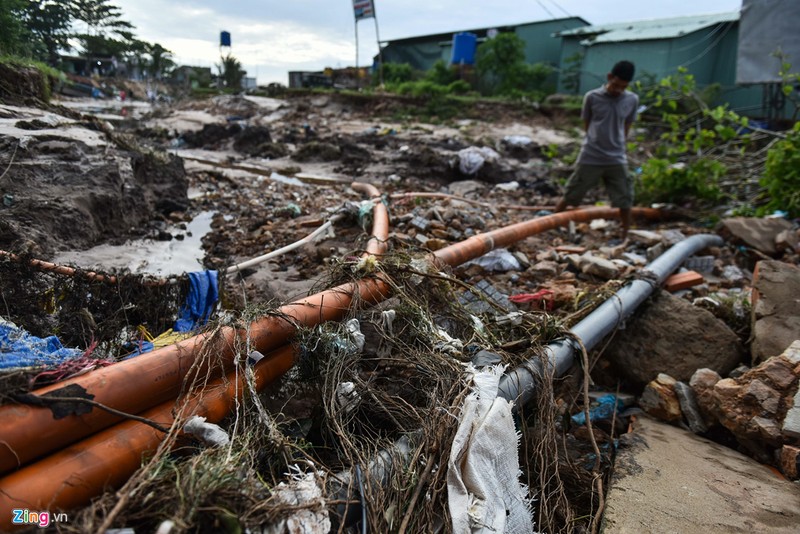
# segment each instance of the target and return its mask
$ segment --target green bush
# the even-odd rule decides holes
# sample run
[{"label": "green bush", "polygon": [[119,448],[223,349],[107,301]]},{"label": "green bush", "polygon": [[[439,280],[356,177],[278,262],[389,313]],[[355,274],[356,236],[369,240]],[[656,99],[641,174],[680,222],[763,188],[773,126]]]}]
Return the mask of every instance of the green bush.
[{"label": "green bush", "polygon": [[790,217],[800,217],[800,123],[796,123],[785,139],[778,142],[768,151],[765,171],[760,181],[760,185],[764,187],[769,197],[768,203],[760,208],[759,213],[769,213],[775,210],[787,211]]},{"label": "green bush", "polygon": [[443,60],[438,60],[429,71],[426,72],[424,79],[440,85],[446,86],[458,80],[457,72],[452,68]]},{"label": "green bush", "polygon": [[[414,76],[414,72],[410,64],[406,63],[386,63],[380,66],[382,73],[382,79],[384,84],[388,86],[394,84],[398,84],[412,80]],[[373,81],[376,85],[381,80],[381,76],[373,76]]]},{"label": "green bush", "polygon": [[706,159],[698,159],[687,163],[683,162],[676,163],[664,158],[651,158],[642,167],[641,180],[637,196],[648,202],[671,202],[676,203],[689,200],[696,200],[717,201],[723,196],[719,186],[720,180],[727,172],[726,166],[717,161]]}]

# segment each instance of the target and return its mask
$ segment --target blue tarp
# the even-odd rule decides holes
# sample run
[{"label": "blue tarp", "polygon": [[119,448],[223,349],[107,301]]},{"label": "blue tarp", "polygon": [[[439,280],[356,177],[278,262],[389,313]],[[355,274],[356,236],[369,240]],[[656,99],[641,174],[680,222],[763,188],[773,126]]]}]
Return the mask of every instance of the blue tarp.
[{"label": "blue tarp", "polygon": [[43,366],[52,366],[57,365],[69,359],[80,357],[84,351],[80,349],[64,348],[57,336],[50,336],[42,339],[32,335],[10,323],[0,321],[0,369],[10,369]]},{"label": "blue tarp", "polygon": [[208,320],[218,299],[218,279],[217,270],[188,273],[190,284],[190,291],[173,329],[177,332],[187,332],[205,324]]}]

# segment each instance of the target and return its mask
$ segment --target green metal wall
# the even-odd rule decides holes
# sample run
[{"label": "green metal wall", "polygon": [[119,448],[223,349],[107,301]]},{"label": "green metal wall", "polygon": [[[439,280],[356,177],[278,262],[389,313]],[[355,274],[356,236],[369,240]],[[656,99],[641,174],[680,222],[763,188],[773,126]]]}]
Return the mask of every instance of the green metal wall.
[{"label": "green metal wall", "polygon": [[428,70],[439,60],[449,61],[451,53],[452,45],[442,46],[442,41],[438,39],[429,41],[416,41],[412,43],[391,43],[382,50],[383,61],[386,63],[409,63],[414,69],[423,71]]},{"label": "green metal wall", "polygon": [[527,62],[533,64],[542,62],[554,67],[559,65],[561,53],[561,39],[553,36],[556,32],[569,30],[587,25],[580,19],[573,18],[519,25],[515,29],[515,33],[525,42],[525,56]]},{"label": "green metal wall", "polygon": [[[500,28],[501,31],[512,30],[525,42],[525,51],[526,61],[532,64],[542,62],[558,67],[561,49],[561,39],[553,37],[553,33],[587,25],[585,21],[579,18],[569,18],[550,21],[545,21]],[[451,56],[453,35],[458,32],[441,34],[391,41],[382,49],[383,61],[389,63],[409,63],[414,69],[423,71],[428,70],[440,59],[449,62]],[[483,40],[488,29],[479,30],[470,30]]]},{"label": "green metal wall", "polygon": [[[714,105],[728,104],[731,109],[748,116],[761,116],[761,89],[757,87],[736,87],[735,81],[738,40],[738,27],[736,23],[721,24],[677,38],[655,40],[600,43],[587,47],[579,44],[585,37],[563,37],[559,62],[564,66],[565,60],[577,52],[584,53],[581,69],[579,95],[605,83],[606,76],[616,61],[626,59],[635,63],[637,70],[636,79],[645,83],[657,81],[669,75],[677,73],[679,66],[685,66],[690,74],[694,76],[699,90],[717,82],[721,88],[721,93]],[[564,85],[560,82],[559,91],[565,91]]]}]

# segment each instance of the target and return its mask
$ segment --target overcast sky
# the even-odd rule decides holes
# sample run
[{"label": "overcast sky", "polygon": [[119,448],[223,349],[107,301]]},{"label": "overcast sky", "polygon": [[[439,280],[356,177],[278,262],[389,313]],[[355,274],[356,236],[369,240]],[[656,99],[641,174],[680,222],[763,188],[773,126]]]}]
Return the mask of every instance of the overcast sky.
[{"label": "overcast sky", "polygon": [[[177,63],[213,67],[220,59],[219,34],[224,30],[232,34],[232,54],[241,61],[249,76],[257,77],[259,84],[274,82],[288,84],[288,70],[321,70],[326,67],[340,68],[356,64],[355,27],[351,0],[113,0],[122,9],[125,18],[136,26],[139,38],[160,44],[173,52]],[[412,0],[374,0],[381,41],[415,36],[578,16],[593,24],[738,11],[742,5],[740,0]],[[377,51],[375,21],[366,18],[358,23],[358,65],[368,67]]]}]

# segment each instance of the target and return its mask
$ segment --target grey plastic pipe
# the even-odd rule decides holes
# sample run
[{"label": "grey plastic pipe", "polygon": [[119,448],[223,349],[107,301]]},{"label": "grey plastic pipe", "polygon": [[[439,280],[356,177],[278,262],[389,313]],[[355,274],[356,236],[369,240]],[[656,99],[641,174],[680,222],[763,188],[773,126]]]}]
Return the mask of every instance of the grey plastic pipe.
[{"label": "grey plastic pipe", "polygon": [[[574,338],[554,342],[545,347],[548,358],[531,359],[507,373],[501,379],[497,396],[514,401],[514,407],[523,405],[533,398],[537,381],[544,371],[543,360],[551,363],[556,377],[564,375],[573,366],[575,354],[582,350],[575,338],[580,339],[587,351],[593,348],[624,321],[691,255],[710,246],[721,246],[724,240],[716,235],[703,234],[690,237],[673,246],[641,271],[638,278],[627,284],[571,329]],[[336,516],[348,527],[360,518],[360,504],[354,504],[355,478],[350,470],[336,475],[334,484],[329,488],[337,501],[350,501],[350,506],[340,504],[336,506]],[[406,461],[411,453],[408,436],[400,438],[390,450],[381,451],[368,467],[368,475],[373,483],[386,484],[395,464],[389,458],[400,456]],[[412,439],[417,433],[410,435]]]},{"label": "grey plastic pipe", "polygon": [[[723,239],[716,235],[702,234],[687,238],[672,247],[639,272],[638,278],[627,284],[571,329],[574,338],[580,339],[586,350],[590,350],[623,322],[648,298],[655,288],[661,286],[667,277],[681,265],[688,257],[706,247],[723,245]],[[545,349],[548,357],[531,360],[507,373],[500,381],[498,395],[508,400],[515,400],[515,406],[525,405],[533,396],[536,381],[543,371],[543,361],[550,362],[556,377],[564,375],[574,363],[574,355],[582,349],[576,339],[571,338],[550,343]]]}]

